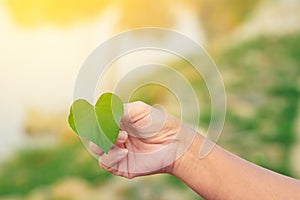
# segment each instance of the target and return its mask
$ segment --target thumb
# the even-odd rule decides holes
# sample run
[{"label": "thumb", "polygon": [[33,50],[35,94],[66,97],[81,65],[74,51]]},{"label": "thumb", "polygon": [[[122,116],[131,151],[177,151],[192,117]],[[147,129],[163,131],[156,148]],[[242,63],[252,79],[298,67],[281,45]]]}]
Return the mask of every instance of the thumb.
[{"label": "thumb", "polygon": [[120,126],[121,130],[125,130],[131,135],[135,137],[142,138],[147,138],[152,137],[159,133],[164,127],[166,123],[168,115],[167,114],[164,110],[158,109],[142,102],[136,102],[127,104],[124,105],[125,111],[125,113],[121,121]]},{"label": "thumb", "polygon": [[124,114],[121,120],[121,128],[122,130],[122,125],[129,123],[133,124],[134,123],[137,121],[138,121],[143,118],[151,112],[151,106],[140,101],[137,101],[135,102],[124,104]]}]

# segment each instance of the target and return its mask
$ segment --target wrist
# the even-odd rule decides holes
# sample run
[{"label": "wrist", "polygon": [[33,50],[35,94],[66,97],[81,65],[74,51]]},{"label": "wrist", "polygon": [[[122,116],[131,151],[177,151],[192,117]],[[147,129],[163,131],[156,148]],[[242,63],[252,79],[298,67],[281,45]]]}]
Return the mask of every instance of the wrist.
[{"label": "wrist", "polygon": [[172,164],[168,169],[167,172],[168,173],[177,177],[180,178],[184,172],[188,172],[194,168],[193,164],[197,163],[197,160],[199,160],[199,153],[201,145],[203,140],[203,136],[197,133],[196,134],[191,144],[183,154],[175,161]]}]

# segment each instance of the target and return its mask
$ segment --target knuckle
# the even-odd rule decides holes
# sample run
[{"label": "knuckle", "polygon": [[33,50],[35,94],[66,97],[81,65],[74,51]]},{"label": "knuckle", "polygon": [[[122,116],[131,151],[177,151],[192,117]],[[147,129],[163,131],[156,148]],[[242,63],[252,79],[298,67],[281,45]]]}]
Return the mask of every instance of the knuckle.
[{"label": "knuckle", "polygon": [[146,107],[150,106],[145,103],[141,101],[136,101],[131,104],[135,107],[142,108],[148,108]]}]

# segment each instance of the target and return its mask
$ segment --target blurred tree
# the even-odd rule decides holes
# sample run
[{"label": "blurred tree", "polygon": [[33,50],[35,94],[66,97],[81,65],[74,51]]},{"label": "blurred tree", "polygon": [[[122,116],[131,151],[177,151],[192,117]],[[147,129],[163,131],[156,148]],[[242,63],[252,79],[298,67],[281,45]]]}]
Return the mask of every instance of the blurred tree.
[{"label": "blurred tree", "polygon": [[251,15],[252,10],[255,9],[257,4],[264,0],[246,0],[242,1],[238,0],[180,0],[184,5],[191,9],[191,11],[197,14],[200,20],[199,20],[202,24],[206,33],[206,39],[211,40],[215,40],[221,37],[221,38],[225,36],[232,31],[247,19],[248,16]]},{"label": "blurred tree", "polygon": [[298,88],[298,82],[300,75],[300,70],[299,66],[300,58],[300,52],[298,47],[294,45],[300,43],[300,38],[298,34],[281,37],[265,37],[257,38],[241,44],[226,51],[218,62],[223,64],[222,71],[229,73],[229,78],[225,82],[227,86],[228,104],[226,135],[224,142],[229,148],[233,148],[234,152],[238,152],[245,157],[266,167],[288,175],[293,175],[293,170],[291,167],[291,150],[294,144],[296,135],[295,125],[297,118],[297,112],[300,98],[300,94]]},{"label": "blurred tree", "polygon": [[212,39],[218,37],[222,37],[231,31],[242,23],[251,13],[252,9],[254,9],[258,2],[262,0],[246,0],[242,1],[238,0],[202,0],[202,4],[199,10],[197,11],[205,29],[207,34],[208,39]]},{"label": "blurred tree", "polygon": [[[300,60],[300,53],[299,49],[295,44],[300,43],[300,38],[298,34],[281,37],[266,37],[256,38],[233,47],[223,50],[221,54],[215,56],[217,63],[222,67],[220,69],[224,79],[228,101],[227,108],[227,115],[222,137],[219,143],[226,148],[245,158],[258,164],[284,174],[295,176],[291,163],[291,151],[296,141],[296,131],[295,127],[298,115],[297,113],[300,100],[299,84],[300,70],[299,66]],[[194,68],[184,61],[176,61],[176,63],[170,64],[176,70],[187,78],[198,95],[199,101],[201,104],[201,112],[200,127],[205,128],[209,126],[211,113],[210,106],[210,97],[205,84],[201,78],[192,76],[196,74]],[[147,93],[142,93],[136,99],[142,98],[153,104],[156,100],[154,93],[159,95],[162,100],[166,94],[158,90],[153,89],[151,94]],[[164,78],[167,76],[159,72],[151,76],[160,76]]]}]

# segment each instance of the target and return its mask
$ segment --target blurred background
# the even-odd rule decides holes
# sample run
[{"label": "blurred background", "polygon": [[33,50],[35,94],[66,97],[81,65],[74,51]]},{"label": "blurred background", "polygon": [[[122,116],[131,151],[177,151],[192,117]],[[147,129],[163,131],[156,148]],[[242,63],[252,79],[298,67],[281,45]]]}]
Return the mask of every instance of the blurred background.
[{"label": "blurred background", "polygon": [[[0,199],[26,199],[30,200],[67,199],[201,199],[196,194],[175,178],[167,175],[158,175],[130,180],[113,176],[99,168],[97,162],[83,147],[79,139],[67,125],[67,117],[72,98],[76,76],[82,64],[92,50],[104,41],[117,33],[139,27],[160,27],[174,29],[186,35],[204,46],[217,64],[223,78],[227,94],[227,117],[222,135],[218,143],[227,149],[244,158],[275,171],[300,179],[300,22],[300,2],[296,0],[182,0],[175,1],[121,0],[0,0],[0,120],[1,124],[0,157]],[[171,66],[186,76],[194,87],[199,91],[202,108],[200,126],[206,129],[210,120],[209,96],[202,80],[193,76],[193,70],[185,61],[167,59]],[[131,100],[142,100],[150,104],[161,103],[172,111],[175,101],[165,88],[157,86],[146,86],[135,92]],[[119,73],[115,71],[110,74],[112,80]],[[152,76],[165,76],[158,72],[153,72]],[[123,66],[130,64],[128,59]]]}]

